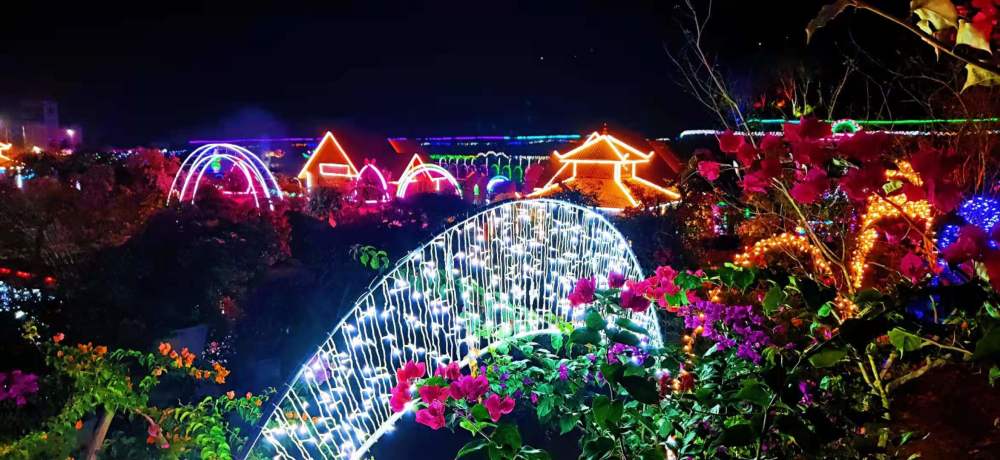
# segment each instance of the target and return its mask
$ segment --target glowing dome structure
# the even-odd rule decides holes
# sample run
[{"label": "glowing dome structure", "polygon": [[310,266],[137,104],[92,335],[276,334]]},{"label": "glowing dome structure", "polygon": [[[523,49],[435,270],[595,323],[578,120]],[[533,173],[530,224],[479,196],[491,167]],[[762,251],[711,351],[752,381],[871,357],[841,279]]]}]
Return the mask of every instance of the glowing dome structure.
[{"label": "glowing dome structure", "polygon": [[254,197],[252,198],[259,209],[262,196],[269,208],[273,210],[272,198],[283,199],[280,187],[266,165],[252,152],[235,144],[215,143],[204,145],[193,151],[182,163],[173,180],[165,203],[169,205],[175,195],[178,201],[190,200],[193,204],[206,171],[217,166],[224,160],[232,164],[234,168],[243,174],[248,188],[240,194]]},{"label": "glowing dome structure", "polygon": [[[395,370],[408,360],[426,363],[429,369],[448,362],[465,364],[481,350],[504,340],[557,332],[555,319],[582,322],[582,309],[571,309],[565,298],[579,277],[593,277],[606,288],[606,274],[616,270],[632,280],[644,276],[627,240],[601,215],[590,209],[559,201],[543,199],[503,202],[451,227],[405,257],[389,272],[360,297],[294,377],[251,448],[278,459],[359,459],[407,413],[393,413],[388,406]],[[654,345],[660,345],[659,329],[653,309],[631,318],[651,332],[641,340]]]},{"label": "glowing dome structure", "polygon": [[[409,190],[420,181],[424,181],[429,188],[424,191],[437,192],[442,191],[442,184],[449,184],[458,196],[462,197],[462,191],[461,186],[453,175],[446,169],[438,165],[421,162],[413,167],[408,166],[397,182],[396,198],[405,198]],[[419,161],[419,157],[415,155],[414,158]],[[412,159],[410,166],[414,165]],[[425,182],[422,178],[426,178]]]},{"label": "glowing dome structure", "polygon": [[373,164],[366,164],[361,168],[355,181],[353,195],[355,199],[366,204],[372,204],[387,203],[392,199],[389,190],[389,185],[381,171]]}]

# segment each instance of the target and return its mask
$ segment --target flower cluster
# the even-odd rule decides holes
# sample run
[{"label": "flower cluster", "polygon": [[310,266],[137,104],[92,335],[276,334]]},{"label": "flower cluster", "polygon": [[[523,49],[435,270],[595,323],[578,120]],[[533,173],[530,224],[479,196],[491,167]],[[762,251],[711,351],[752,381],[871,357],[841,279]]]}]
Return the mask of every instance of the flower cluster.
[{"label": "flower cluster", "polygon": [[754,311],[753,307],[749,305],[736,306],[706,301],[700,301],[679,308],[678,314],[684,318],[685,327],[692,329],[695,333],[715,342],[717,347],[722,350],[737,346],[736,356],[758,364],[761,359],[760,351],[770,344],[770,339],[764,328],[764,317]]},{"label": "flower cluster", "polygon": [[27,402],[27,397],[32,394],[37,393],[39,388],[38,383],[38,376],[30,373],[24,373],[20,370],[14,370],[8,373],[0,372],[0,402],[9,399],[13,400],[18,407],[24,406]]},{"label": "flower cluster", "polygon": [[490,392],[490,383],[484,370],[476,370],[470,375],[462,375],[459,363],[453,363],[437,367],[433,377],[424,379],[426,372],[425,364],[408,361],[396,372],[397,384],[391,391],[390,406],[394,412],[402,412],[412,400],[414,391],[420,397],[421,408],[416,411],[416,421],[435,430],[442,428],[446,422],[445,415],[448,404],[455,404],[465,408],[481,404],[493,422],[497,422],[502,416],[512,412],[516,402],[509,397]]}]

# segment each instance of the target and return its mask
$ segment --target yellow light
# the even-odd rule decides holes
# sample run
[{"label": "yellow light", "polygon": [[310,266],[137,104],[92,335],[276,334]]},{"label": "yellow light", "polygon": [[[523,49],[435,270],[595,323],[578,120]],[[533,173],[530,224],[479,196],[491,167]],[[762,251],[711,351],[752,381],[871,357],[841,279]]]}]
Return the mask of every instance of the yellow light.
[{"label": "yellow light", "polygon": [[812,245],[806,237],[790,233],[783,233],[777,236],[768,238],[758,241],[746,251],[735,256],[734,263],[742,267],[762,267],[767,265],[766,256],[775,251],[793,251],[810,255],[815,268],[827,276],[832,277],[833,273],[828,263],[819,249]]}]

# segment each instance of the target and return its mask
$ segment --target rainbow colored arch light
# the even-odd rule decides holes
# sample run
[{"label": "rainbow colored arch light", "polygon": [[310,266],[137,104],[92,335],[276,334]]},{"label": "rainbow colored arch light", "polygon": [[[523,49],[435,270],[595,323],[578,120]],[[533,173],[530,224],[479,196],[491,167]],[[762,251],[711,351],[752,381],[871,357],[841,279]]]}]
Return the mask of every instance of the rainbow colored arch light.
[{"label": "rainbow colored arch light", "polygon": [[206,170],[224,159],[244,175],[248,188],[240,194],[252,196],[256,207],[261,208],[261,196],[266,202],[269,209],[274,210],[272,198],[283,199],[283,194],[276,180],[264,162],[252,152],[242,147],[232,144],[206,144],[193,151],[182,163],[173,180],[165,203],[169,205],[174,197],[181,202],[188,200],[193,204]]}]

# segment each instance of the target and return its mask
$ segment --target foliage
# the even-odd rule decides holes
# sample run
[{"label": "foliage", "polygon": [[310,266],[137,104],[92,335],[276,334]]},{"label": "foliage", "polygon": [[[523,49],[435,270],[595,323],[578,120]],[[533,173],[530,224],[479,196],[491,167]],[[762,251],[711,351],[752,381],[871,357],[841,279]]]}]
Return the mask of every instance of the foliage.
[{"label": "foliage", "polygon": [[806,28],[807,40],[811,38],[819,29],[850,8],[868,11],[904,28],[920,38],[923,42],[933,47],[936,53],[944,53],[964,63],[967,74],[963,90],[973,86],[994,86],[1000,83],[1000,67],[996,66],[991,55],[997,48],[993,31],[997,21],[998,7],[990,0],[973,0],[956,4],[949,0],[911,0],[909,12],[917,18],[915,25],[863,0],[837,0],[822,7],[816,17],[809,22]]},{"label": "foliage", "polygon": [[355,259],[364,267],[376,271],[387,270],[390,262],[387,251],[379,249],[371,245],[355,245],[351,247],[351,252]]},{"label": "foliage", "polygon": [[94,417],[99,419],[97,428],[88,437],[85,457],[90,458],[104,446],[105,437],[114,420],[119,420],[124,430],[136,422],[144,427],[145,446],[123,439],[128,431],[117,431],[107,443],[110,452],[143,452],[142,458],[198,458],[228,459],[243,441],[238,429],[229,423],[230,413],[252,423],[261,417],[260,408],[266,397],[248,394],[238,398],[232,390],[221,396],[207,396],[196,402],[163,407],[154,404],[153,391],[167,380],[188,379],[225,384],[229,371],[216,362],[205,368],[195,366],[197,357],[186,349],[172,350],[168,343],[161,344],[157,354],[124,349],[110,351],[104,346],[95,346],[91,344],[63,345],[64,333],[56,334],[51,340],[41,341],[32,325],[27,325],[25,338],[37,343],[44,352],[47,365],[53,370],[53,376],[68,381],[73,391],[63,408],[39,428],[12,442],[0,445],[0,456],[7,458],[65,458],[79,453],[84,448],[78,445],[79,432],[85,428],[84,420]]}]

